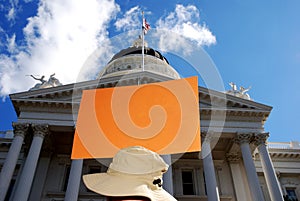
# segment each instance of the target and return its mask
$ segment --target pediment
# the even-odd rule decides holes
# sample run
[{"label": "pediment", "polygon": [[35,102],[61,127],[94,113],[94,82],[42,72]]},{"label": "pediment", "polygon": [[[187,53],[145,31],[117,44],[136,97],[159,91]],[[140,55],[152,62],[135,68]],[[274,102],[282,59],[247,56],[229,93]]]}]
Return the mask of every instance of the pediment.
[{"label": "pediment", "polygon": [[[28,105],[32,104],[39,105],[43,105],[43,107],[52,105],[52,107],[56,105],[59,106],[67,106],[71,107],[74,103],[79,105],[81,98],[82,90],[109,87],[113,87],[116,83],[116,79],[108,78],[109,79],[104,79],[99,82],[99,80],[95,80],[82,82],[74,84],[65,85],[49,88],[28,91],[12,94],[10,96],[16,111],[18,114],[20,111],[20,106]],[[207,89],[203,87],[199,87],[199,106],[201,111],[222,110],[228,112],[257,112],[263,113],[267,117],[271,111],[272,107],[259,103],[230,95],[225,93]],[[169,79],[162,76],[160,77],[156,75],[151,76],[148,72],[147,76],[148,80],[146,80],[152,82],[165,81]],[[123,85],[131,85],[135,84],[136,80],[136,76],[129,76],[128,79],[122,79]]]},{"label": "pediment", "polygon": [[170,80],[171,78],[152,73],[148,72],[143,72],[139,73],[134,73],[126,75],[104,78],[100,80],[93,80],[64,85],[53,87],[26,91],[18,93],[12,94],[10,96],[12,100],[17,100],[22,99],[26,100],[39,101],[71,101],[75,98],[80,100],[82,90],[92,89],[99,88],[106,88],[110,87],[119,86],[133,85],[138,84],[138,80],[142,83],[151,83],[165,81]]},{"label": "pediment", "polygon": [[213,107],[216,108],[223,108],[229,110],[233,110],[237,109],[244,110],[254,110],[269,111],[269,113],[272,109],[272,107],[267,105],[256,102],[252,100],[249,100],[231,95],[223,92],[220,92],[208,89],[203,87],[199,87],[199,92],[200,108],[204,109]]}]

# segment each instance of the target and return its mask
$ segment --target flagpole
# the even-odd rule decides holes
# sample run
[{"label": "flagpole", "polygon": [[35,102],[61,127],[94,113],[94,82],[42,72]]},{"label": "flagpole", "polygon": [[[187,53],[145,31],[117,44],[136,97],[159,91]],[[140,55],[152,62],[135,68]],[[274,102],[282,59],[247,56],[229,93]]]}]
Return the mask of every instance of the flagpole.
[{"label": "flagpole", "polygon": [[142,10],[142,71],[144,71],[144,31],[145,27],[143,26],[145,26],[144,22],[145,24],[144,19],[144,13]]}]

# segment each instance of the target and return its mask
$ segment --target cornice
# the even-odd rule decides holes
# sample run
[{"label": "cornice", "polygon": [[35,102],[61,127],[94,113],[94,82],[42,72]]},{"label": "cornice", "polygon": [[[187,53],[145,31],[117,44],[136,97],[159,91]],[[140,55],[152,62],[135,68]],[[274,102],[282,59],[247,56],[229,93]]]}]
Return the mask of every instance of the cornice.
[{"label": "cornice", "polygon": [[266,111],[254,109],[249,110],[251,109],[235,108],[221,108],[213,107],[215,108],[207,107],[204,108],[200,108],[200,115],[212,115],[210,114],[219,115],[224,115],[225,112],[226,116],[246,117],[258,117],[262,118],[263,121],[267,121],[266,120],[270,113],[270,111]]},{"label": "cornice", "polygon": [[199,96],[200,100],[205,100],[209,102],[214,102],[223,101],[223,103],[225,98],[226,102],[226,106],[229,107],[249,108],[252,109],[258,109],[271,112],[270,111],[272,110],[272,107],[267,105],[250,100],[248,100],[241,98],[228,94],[210,89],[199,86],[198,88],[199,92]]},{"label": "cornice", "polygon": [[291,159],[296,158],[300,158],[300,152],[296,153],[298,152],[293,152],[287,153],[289,152],[282,153],[276,152],[278,153],[274,152],[273,153],[269,153],[272,158],[281,158],[286,160],[287,158]]},{"label": "cornice", "polygon": [[[82,91],[90,89],[112,87],[120,85],[132,85],[137,81],[137,77],[140,77],[142,81],[147,79],[147,83],[171,80],[169,79],[171,78],[144,71],[121,76],[110,77],[97,80],[93,80],[59,86],[57,87],[41,89],[11,94],[10,97],[17,113],[21,112],[19,107],[23,107],[22,110],[27,107],[35,107],[39,108],[43,107],[52,108],[60,108],[69,109],[73,107],[73,106],[78,107],[81,97]],[[260,119],[265,122],[271,111],[272,107],[258,103],[253,101],[240,98],[220,92],[199,86],[199,99],[202,104],[199,106],[201,118],[207,115],[222,115],[240,117],[255,117],[262,118]]]},{"label": "cornice", "polygon": [[54,100],[50,100],[46,99],[42,100],[36,99],[14,99],[14,102],[18,104],[27,105],[30,103],[34,104],[33,105],[37,104],[35,105],[41,104],[39,105],[43,104],[52,105],[50,104],[61,105],[72,104],[72,101],[68,101]]},{"label": "cornice", "polygon": [[[171,80],[171,78],[144,71],[146,72],[141,72],[125,75],[105,78],[93,80],[86,81],[75,83],[68,84],[55,87],[28,91],[11,94],[9,95],[12,100],[20,98],[36,98],[55,97],[59,97],[64,94],[69,95],[75,92],[90,89],[100,88],[104,88],[118,86],[125,86],[127,82],[131,80],[137,83],[137,78],[140,78],[143,82],[143,79],[147,79],[151,82],[157,82]],[[130,83],[133,84],[135,83]]]},{"label": "cornice", "polygon": [[[273,162],[274,161],[278,161],[282,162],[291,161],[299,162],[300,155],[300,151],[293,151],[295,150],[287,151],[288,150],[282,151],[278,151],[274,152],[270,150],[269,149],[269,154]],[[259,158],[259,152],[255,153],[256,160],[260,159]]]},{"label": "cornice", "polygon": [[[19,108],[23,107],[22,111],[24,108],[28,108],[31,110],[40,110],[40,108],[45,108],[43,109],[47,110],[47,108],[58,109],[71,109],[75,107],[78,107],[80,103],[80,99],[77,99],[73,101],[71,100],[59,100],[39,99],[14,99],[13,101],[16,111],[19,112]],[[232,117],[248,117],[261,118],[263,122],[264,120],[265,122],[270,113],[269,111],[253,110],[238,108],[215,108],[207,107],[205,108],[200,108],[200,113],[201,117],[208,116],[213,115],[211,114],[218,115],[226,115],[227,117],[231,116]]]}]

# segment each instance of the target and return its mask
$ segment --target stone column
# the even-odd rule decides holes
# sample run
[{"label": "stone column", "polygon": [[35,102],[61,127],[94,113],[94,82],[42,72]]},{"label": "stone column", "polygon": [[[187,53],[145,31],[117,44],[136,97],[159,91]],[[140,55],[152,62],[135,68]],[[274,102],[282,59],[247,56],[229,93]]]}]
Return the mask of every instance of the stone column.
[{"label": "stone column", "polygon": [[254,142],[257,147],[261,161],[262,166],[264,174],[267,184],[270,195],[272,201],[283,201],[283,197],[281,189],[279,185],[279,181],[277,179],[273,165],[267,149],[266,146],[266,140],[269,136],[268,133],[260,133],[255,135],[255,139]]},{"label": "stone column", "polygon": [[42,125],[32,125],[33,132],[34,136],[32,141],[28,155],[19,179],[19,182],[14,195],[14,199],[13,200],[23,201],[27,201],[30,191],[38,161],[44,138],[49,132],[48,127],[48,125],[44,125],[40,124]]},{"label": "stone column", "polygon": [[0,176],[0,201],[3,201],[5,198],[11,181],[20,152],[25,136],[26,135],[28,130],[29,124],[19,123],[13,123],[14,134],[14,138],[11,145],[8,153],[5,160]]},{"label": "stone column", "polygon": [[237,153],[228,153],[227,155],[226,153],[226,158],[230,166],[231,173],[234,186],[235,193],[237,201],[247,201],[252,198],[248,198],[251,196],[247,190],[243,180],[243,175],[241,171],[241,168],[239,164],[241,160],[240,155]]},{"label": "stone column", "polygon": [[261,188],[258,178],[255,166],[253,161],[252,154],[251,152],[249,143],[252,138],[252,134],[238,134],[237,138],[236,139],[236,143],[240,144],[240,146],[242,154],[244,164],[249,185],[253,201],[264,201],[264,197]]},{"label": "stone column", "polygon": [[202,140],[202,147],[201,154],[203,161],[203,165],[205,181],[206,188],[208,201],[218,201],[220,200],[219,195],[216,179],[215,169],[212,157],[211,148],[211,144],[210,146],[211,141],[213,138],[213,133],[203,133],[201,134]]},{"label": "stone column", "polygon": [[171,155],[162,155],[162,157],[164,160],[169,166],[168,170],[163,176],[163,188],[172,195],[174,194],[173,190],[173,186],[172,167]]},{"label": "stone column", "polygon": [[[39,177],[35,176],[35,178],[33,181],[32,186],[31,188],[35,190],[33,192],[31,189],[28,201],[37,201],[42,200],[43,193],[43,189],[44,189],[47,176],[48,169],[50,164],[51,159],[50,155],[49,157],[42,157],[40,156],[35,174],[36,175]],[[44,150],[44,145],[43,147],[43,152]],[[51,153],[50,151],[50,153],[49,156]],[[41,155],[43,155],[42,153]],[[45,142],[44,143],[45,145]]]},{"label": "stone column", "polygon": [[287,195],[287,193],[285,187],[282,185],[281,174],[278,170],[276,173],[279,184],[279,185],[281,188],[281,192],[283,195],[283,196]]},{"label": "stone column", "polygon": [[82,175],[83,159],[80,159],[76,160],[72,160],[71,168],[69,177],[68,182],[65,198],[65,201],[77,201],[79,192],[80,183]]}]

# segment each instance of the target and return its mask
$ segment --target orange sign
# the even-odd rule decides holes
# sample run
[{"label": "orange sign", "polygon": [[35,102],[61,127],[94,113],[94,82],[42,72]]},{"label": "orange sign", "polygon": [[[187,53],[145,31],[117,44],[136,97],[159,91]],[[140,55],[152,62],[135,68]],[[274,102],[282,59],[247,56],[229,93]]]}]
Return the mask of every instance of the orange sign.
[{"label": "orange sign", "polygon": [[139,145],[161,154],[168,154],[200,151],[200,124],[198,94],[198,82],[197,77],[140,85],[88,90],[83,91],[77,122],[73,145],[72,155],[71,159],[96,158],[107,158],[112,157],[116,154],[118,150],[125,147]]}]

